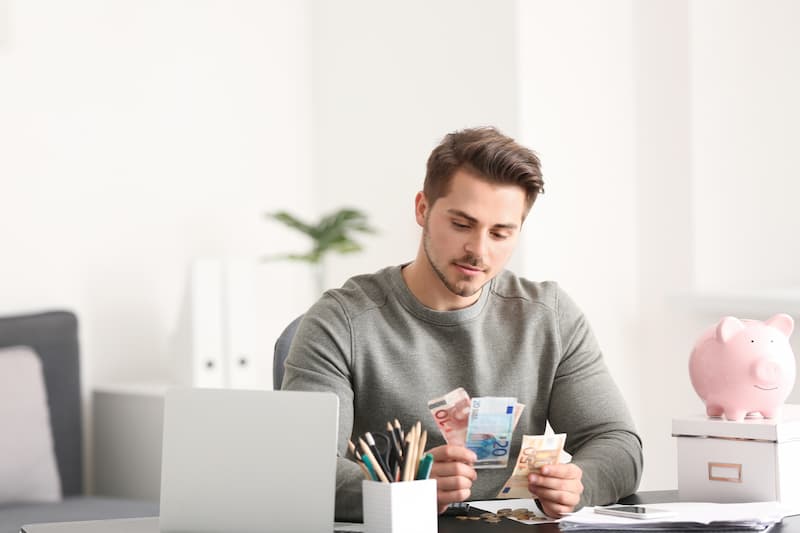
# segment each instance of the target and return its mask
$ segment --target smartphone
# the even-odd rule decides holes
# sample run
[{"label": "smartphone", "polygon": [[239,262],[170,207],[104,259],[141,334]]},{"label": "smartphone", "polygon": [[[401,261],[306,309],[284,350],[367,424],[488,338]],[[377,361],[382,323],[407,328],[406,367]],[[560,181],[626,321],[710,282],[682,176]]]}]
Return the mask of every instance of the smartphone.
[{"label": "smartphone", "polygon": [[612,506],[601,507],[599,506],[594,508],[595,513],[605,514],[623,517],[641,519],[655,519],[668,518],[674,516],[675,512],[642,505],[610,505]]}]

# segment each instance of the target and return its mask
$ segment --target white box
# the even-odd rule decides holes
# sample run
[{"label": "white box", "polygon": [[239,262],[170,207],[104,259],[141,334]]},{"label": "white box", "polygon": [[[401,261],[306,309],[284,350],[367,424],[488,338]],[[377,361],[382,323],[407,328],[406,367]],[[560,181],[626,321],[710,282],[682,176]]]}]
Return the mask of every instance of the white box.
[{"label": "white box", "polygon": [[363,514],[365,531],[372,533],[436,533],[438,529],[438,521],[436,487],[436,479],[405,481],[388,483],[364,480],[362,484],[363,494]]},{"label": "white box", "polygon": [[748,419],[738,422],[698,415],[672,419],[672,435],[677,438],[678,454],[678,487],[680,500],[725,503],[764,501],[779,501],[785,504],[800,505],[800,409],[800,405],[785,404],[780,419]]}]

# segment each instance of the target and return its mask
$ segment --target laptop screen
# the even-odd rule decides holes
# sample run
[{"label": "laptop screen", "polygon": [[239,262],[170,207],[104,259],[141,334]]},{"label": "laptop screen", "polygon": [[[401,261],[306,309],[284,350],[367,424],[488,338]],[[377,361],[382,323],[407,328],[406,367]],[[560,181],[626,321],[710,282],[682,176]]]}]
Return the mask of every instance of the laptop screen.
[{"label": "laptop screen", "polygon": [[276,531],[317,532],[334,530],[334,515],[338,398],[330,393],[283,391],[252,391],[217,389],[173,389],[168,392],[165,400],[160,517],[161,532],[207,532],[250,533],[258,531]]}]

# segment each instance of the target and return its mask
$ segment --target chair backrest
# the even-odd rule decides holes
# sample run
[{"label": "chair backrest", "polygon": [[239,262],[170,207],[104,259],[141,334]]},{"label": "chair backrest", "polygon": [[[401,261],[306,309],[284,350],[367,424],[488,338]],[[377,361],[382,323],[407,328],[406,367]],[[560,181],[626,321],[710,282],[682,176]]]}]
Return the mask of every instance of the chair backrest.
[{"label": "chair backrest", "polygon": [[40,356],[45,382],[56,458],[63,496],[83,494],[82,432],[80,370],[77,317],[70,311],[53,311],[41,313],[0,318],[0,348],[21,345],[30,347]]},{"label": "chair backrest", "polygon": [[280,390],[284,374],[284,364],[289,352],[292,340],[304,315],[300,315],[291,322],[284,330],[278,338],[275,344],[273,362],[273,390]]}]

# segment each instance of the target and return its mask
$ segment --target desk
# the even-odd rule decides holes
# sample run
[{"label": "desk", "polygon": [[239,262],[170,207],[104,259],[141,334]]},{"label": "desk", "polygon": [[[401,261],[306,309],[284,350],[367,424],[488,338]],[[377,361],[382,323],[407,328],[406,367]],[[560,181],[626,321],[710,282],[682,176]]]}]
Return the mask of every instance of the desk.
[{"label": "desk", "polygon": [[[61,523],[37,525],[25,530],[31,533],[158,533],[158,518],[145,518],[141,519],[115,520],[111,522],[101,521],[74,523]],[[509,532],[546,533],[556,533],[560,531],[556,523],[533,525],[526,525],[505,518],[500,523],[487,523],[483,521],[469,521],[459,520],[454,517],[441,516],[438,522],[438,533],[473,533],[482,532],[505,533]],[[655,491],[645,492],[623,499],[621,503],[632,504],[643,503],[673,502],[678,501],[678,491]],[[800,533],[800,516],[794,516],[784,519],[783,523],[775,526],[769,533]],[[473,511],[474,514],[480,514],[480,511]]]},{"label": "desk", "polygon": [[[439,518],[438,533],[445,533],[489,532],[500,533],[514,532],[541,533],[556,533],[560,531],[557,523],[553,523],[534,525],[527,525],[507,519],[495,524],[481,521],[469,521],[459,520],[454,517],[447,517],[443,516]],[[629,504],[670,502],[679,502],[678,491],[654,491],[644,492],[622,499],[620,503]],[[780,524],[771,529],[769,533],[800,533],[800,516],[793,516],[787,518]],[[473,511],[477,515],[482,511]]]}]

